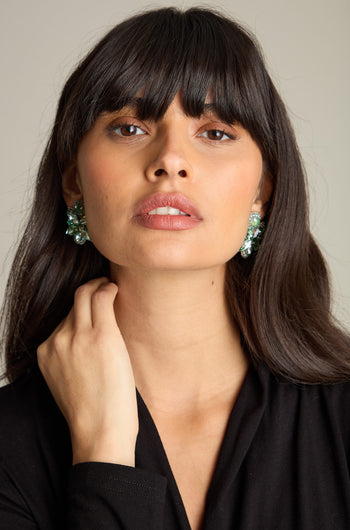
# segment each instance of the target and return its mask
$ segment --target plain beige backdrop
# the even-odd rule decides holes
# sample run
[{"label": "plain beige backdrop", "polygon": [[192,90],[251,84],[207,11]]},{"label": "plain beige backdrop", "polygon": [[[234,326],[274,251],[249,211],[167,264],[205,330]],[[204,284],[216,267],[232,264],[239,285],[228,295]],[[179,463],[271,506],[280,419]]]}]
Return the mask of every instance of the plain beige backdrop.
[{"label": "plain beige backdrop", "polygon": [[[350,220],[349,207],[350,185],[349,163],[350,155],[349,136],[350,120],[350,53],[350,0],[245,0],[227,1],[219,0],[200,4],[224,10],[254,31],[262,45],[270,72],[288,107],[295,129],[309,178],[312,229],[328,261],[331,270],[335,294],[335,310],[339,319],[350,328]],[[0,108],[0,168],[0,293],[1,299],[15,243],[30,203],[32,182],[53,120],[56,103],[64,81],[76,63],[107,30],[124,18],[145,8],[167,6],[189,7],[200,3],[191,1],[179,1],[150,3],[139,0],[2,0],[0,10],[0,55],[1,59]]]}]

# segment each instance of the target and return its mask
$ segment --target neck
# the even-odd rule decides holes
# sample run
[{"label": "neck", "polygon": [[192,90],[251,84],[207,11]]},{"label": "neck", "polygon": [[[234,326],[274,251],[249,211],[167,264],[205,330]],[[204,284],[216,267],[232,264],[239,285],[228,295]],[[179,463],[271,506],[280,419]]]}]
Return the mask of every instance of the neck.
[{"label": "neck", "polygon": [[149,402],[161,401],[172,406],[176,402],[200,401],[211,398],[231,385],[233,380],[245,373],[248,364],[240,344],[239,330],[232,321],[226,304],[224,292],[225,267],[202,271],[189,271],[180,273],[175,271],[133,271],[112,267],[111,272],[112,279],[118,284],[119,289],[115,304],[116,318],[130,355],[135,377],[136,385],[144,398]]}]

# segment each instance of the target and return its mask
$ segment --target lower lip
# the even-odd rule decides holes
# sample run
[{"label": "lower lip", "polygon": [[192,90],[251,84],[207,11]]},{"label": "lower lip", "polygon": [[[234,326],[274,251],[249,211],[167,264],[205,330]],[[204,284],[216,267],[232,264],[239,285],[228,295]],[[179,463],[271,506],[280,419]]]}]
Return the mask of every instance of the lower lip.
[{"label": "lower lip", "polygon": [[174,231],[187,230],[196,227],[200,222],[200,220],[194,217],[181,215],[153,215],[143,214],[135,217],[136,222],[140,225],[147,228],[151,229],[160,230],[167,230]]}]

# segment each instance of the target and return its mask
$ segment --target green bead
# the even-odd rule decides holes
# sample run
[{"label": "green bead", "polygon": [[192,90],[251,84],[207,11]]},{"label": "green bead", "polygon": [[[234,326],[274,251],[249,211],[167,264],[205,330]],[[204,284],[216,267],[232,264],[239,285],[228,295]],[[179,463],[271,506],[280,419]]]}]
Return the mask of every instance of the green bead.
[{"label": "green bead", "polygon": [[83,201],[77,201],[73,208],[68,206],[67,211],[67,227],[66,234],[73,237],[75,243],[81,245],[90,240],[88,232],[85,214]]},{"label": "green bead", "polygon": [[252,212],[250,215],[248,227],[246,236],[242,245],[240,249],[241,257],[246,258],[250,256],[253,250],[257,251],[259,248],[265,227],[264,223],[261,223],[261,218],[259,212]]}]

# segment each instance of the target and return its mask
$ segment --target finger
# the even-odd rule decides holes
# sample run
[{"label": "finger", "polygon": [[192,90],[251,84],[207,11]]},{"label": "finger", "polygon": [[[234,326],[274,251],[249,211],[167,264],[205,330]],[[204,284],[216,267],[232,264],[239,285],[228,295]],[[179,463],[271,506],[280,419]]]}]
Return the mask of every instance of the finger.
[{"label": "finger", "polygon": [[82,328],[91,328],[93,324],[92,317],[92,312],[91,303],[93,294],[104,284],[108,284],[109,280],[105,277],[101,277],[90,281],[82,285],[76,290],[74,298],[74,304],[73,308],[74,318],[74,324],[77,329]]},{"label": "finger", "polygon": [[114,310],[114,301],[118,291],[118,288],[116,284],[112,282],[102,284],[93,294],[91,300],[92,319],[93,327],[98,327],[102,328],[116,325],[116,320]]}]

